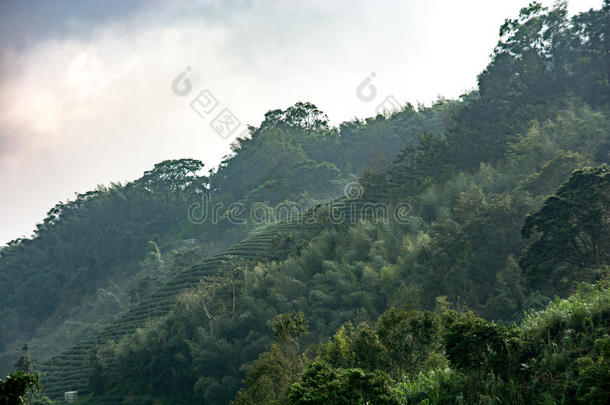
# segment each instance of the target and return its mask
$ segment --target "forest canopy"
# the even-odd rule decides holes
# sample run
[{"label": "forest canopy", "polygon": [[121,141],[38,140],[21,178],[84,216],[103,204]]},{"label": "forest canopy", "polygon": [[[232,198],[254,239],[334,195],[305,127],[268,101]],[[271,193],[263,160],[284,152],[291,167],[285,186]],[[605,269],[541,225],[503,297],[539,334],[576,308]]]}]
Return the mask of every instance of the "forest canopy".
[{"label": "forest canopy", "polygon": [[[544,403],[607,404],[610,400],[610,294],[607,286],[610,255],[610,59],[609,47],[610,2],[605,0],[601,8],[569,16],[565,2],[549,8],[533,2],[503,24],[489,64],[479,75],[477,88],[455,100],[440,98],[430,106],[405,105],[400,111],[332,126],[325,113],[310,101],[267,112],[262,123],[237,140],[219,166],[204,172],[204,163],[194,159],[164,160],[132,182],[103,186],[52,207],[31,238],[16,239],[0,249],[0,367],[6,373],[27,360],[28,369],[1,384],[20,378],[27,387],[37,387],[39,371],[42,393],[31,396],[40,403],[61,399],[64,391],[78,389],[84,403],[261,404],[349,404]],[[214,215],[193,217],[193,209],[214,209]],[[265,211],[265,222],[242,214]]]}]

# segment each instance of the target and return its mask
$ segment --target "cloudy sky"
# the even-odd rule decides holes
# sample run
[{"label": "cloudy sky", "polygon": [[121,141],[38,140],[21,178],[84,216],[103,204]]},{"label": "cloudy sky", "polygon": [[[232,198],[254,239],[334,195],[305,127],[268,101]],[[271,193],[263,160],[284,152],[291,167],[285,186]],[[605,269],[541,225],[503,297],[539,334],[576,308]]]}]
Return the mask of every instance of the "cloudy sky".
[{"label": "cloudy sky", "polygon": [[[248,124],[258,125],[267,110],[287,107],[298,101],[311,101],[327,113],[333,123],[374,115],[376,107],[390,95],[400,102],[429,103],[440,95],[454,99],[475,86],[476,76],[485,66],[497,38],[498,28],[506,17],[514,17],[530,0],[392,0],[310,0],[160,1],[118,1],[0,0],[0,245],[20,236],[29,236],[51,206],[104,183],[133,180],[159,160],[188,157],[200,159],[211,169],[229,150],[229,144]],[[220,137],[209,124],[226,107],[241,124],[233,133]],[[369,77],[377,93],[369,102],[357,97],[356,88]],[[601,0],[571,0],[571,13],[601,6]],[[199,114],[190,106],[196,100]],[[183,79],[171,84],[183,72]]]}]

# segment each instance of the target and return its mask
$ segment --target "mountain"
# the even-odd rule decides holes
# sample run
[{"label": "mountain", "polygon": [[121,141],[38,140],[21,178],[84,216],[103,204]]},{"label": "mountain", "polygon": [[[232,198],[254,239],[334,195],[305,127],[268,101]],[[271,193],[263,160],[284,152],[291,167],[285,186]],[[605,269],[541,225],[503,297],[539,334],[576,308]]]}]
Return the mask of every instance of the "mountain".
[{"label": "mountain", "polygon": [[[1,366],[7,372],[16,360],[23,344],[27,342],[34,359],[45,360],[60,349],[69,347],[91,333],[98,332],[169,279],[171,273],[195,264],[205,256],[229,247],[269,221],[274,221],[290,209],[303,210],[317,201],[343,194],[344,186],[367,166],[377,153],[371,146],[383,136],[391,120],[381,116],[366,122],[350,122],[344,139],[339,139],[337,129],[328,127],[326,117],[310,103],[300,103],[284,111],[271,111],[259,128],[251,128],[251,138],[239,140],[234,146],[235,154],[226,157],[220,167],[206,175],[201,174],[203,163],[190,159],[161,162],[139,179],[124,185],[99,186],[97,190],[77,195],[75,200],[56,204],[37,228],[32,238],[13,241],[0,250],[0,318],[7,327],[0,331]],[[393,131],[393,138],[384,145],[386,156],[390,156],[415,133],[424,130],[441,130],[442,124],[437,112],[408,110],[397,115],[406,125]],[[292,116],[320,116],[314,128]],[[243,218],[234,218],[226,212],[242,209]],[[263,218],[250,217],[250,213],[264,208]],[[349,164],[346,154],[358,156],[356,164]]]},{"label": "mountain", "polygon": [[445,403],[449,401],[527,403],[549,401],[604,403],[608,322],[607,300],[608,228],[610,141],[610,67],[607,41],[610,3],[606,0],[602,8],[568,17],[565,4],[548,9],[534,2],[504,24],[488,67],[478,76],[478,88],[456,100],[440,99],[430,107],[405,105],[401,111],[331,127],[324,113],[311,103],[298,103],[288,109],[269,111],[259,127],[251,127],[249,137],[238,140],[218,168],[201,175],[203,163],[189,159],[162,162],[131,183],[99,188],[53,208],[31,238],[14,241],[0,251],[0,346],[3,369],[10,369],[25,342],[40,376],[44,394],[54,400],[74,389],[89,403],[300,403]]}]

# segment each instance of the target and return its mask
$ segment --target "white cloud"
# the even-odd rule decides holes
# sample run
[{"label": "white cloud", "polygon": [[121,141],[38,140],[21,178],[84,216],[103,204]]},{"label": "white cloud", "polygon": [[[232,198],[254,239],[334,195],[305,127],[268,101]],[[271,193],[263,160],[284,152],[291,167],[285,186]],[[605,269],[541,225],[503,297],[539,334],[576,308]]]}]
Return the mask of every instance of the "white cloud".
[{"label": "white cloud", "polygon": [[[41,39],[32,46],[17,49],[8,44],[3,45],[0,92],[0,243],[28,232],[54,203],[109,181],[133,179],[159,161],[170,158],[191,157],[203,160],[209,167],[217,164],[230,147],[188,105],[199,89],[209,88],[224,107],[230,108],[244,124],[258,124],[267,110],[286,107],[297,101],[312,101],[325,111],[335,123],[357,116],[370,116],[384,96],[394,94],[400,101],[432,101],[439,93],[453,98],[475,85],[476,74],[485,67],[502,20],[516,14],[524,1],[492,2],[482,0],[462,2],[423,1],[321,1],[295,2],[266,0],[225,5],[221,2],[178,2],[156,3],[124,18],[119,17],[90,29],[90,34]],[[182,99],[171,92],[170,83],[187,66],[192,66],[193,93]],[[364,104],[355,95],[356,86],[371,72],[376,72],[377,100]]]}]

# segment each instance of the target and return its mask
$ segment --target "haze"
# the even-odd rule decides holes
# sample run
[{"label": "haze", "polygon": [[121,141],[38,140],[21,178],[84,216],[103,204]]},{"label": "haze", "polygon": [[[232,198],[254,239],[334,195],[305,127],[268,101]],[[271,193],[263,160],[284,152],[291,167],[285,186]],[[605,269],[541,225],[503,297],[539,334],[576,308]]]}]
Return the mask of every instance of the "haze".
[{"label": "haze", "polygon": [[[400,102],[430,103],[439,95],[454,99],[475,86],[475,76],[485,67],[497,38],[498,28],[507,16],[515,16],[528,1],[359,1],[231,1],[126,2],[124,6],[106,5],[104,1],[25,1],[0,1],[0,244],[29,234],[55,203],[109,182],[135,179],[162,159],[190,157],[204,161],[208,170],[230,151],[230,143],[238,133],[223,139],[188,105],[200,89],[209,89],[222,107],[230,109],[245,128],[246,124],[258,125],[267,110],[287,107],[298,101],[311,101],[328,114],[333,123],[374,115],[377,104],[391,94]],[[172,93],[171,83],[188,65],[193,91],[185,98]],[[356,97],[356,87],[374,72],[375,100],[366,103]],[[599,6],[601,1],[571,1],[571,13]]]}]

